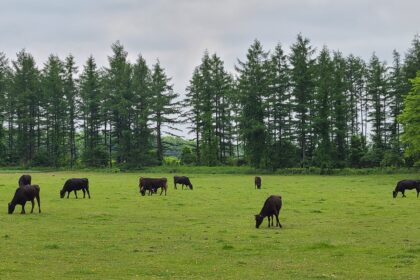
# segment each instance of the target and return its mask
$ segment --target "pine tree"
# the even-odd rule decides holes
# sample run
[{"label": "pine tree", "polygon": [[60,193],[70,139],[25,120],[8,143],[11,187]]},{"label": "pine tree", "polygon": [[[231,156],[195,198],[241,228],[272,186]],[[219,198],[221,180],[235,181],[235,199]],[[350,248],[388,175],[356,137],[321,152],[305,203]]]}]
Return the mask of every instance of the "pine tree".
[{"label": "pine tree", "polygon": [[5,144],[6,140],[6,134],[4,129],[4,125],[5,119],[7,112],[7,97],[9,93],[9,82],[11,71],[8,60],[4,53],[0,52],[0,164],[5,164],[6,148]]},{"label": "pine tree", "polygon": [[[405,56],[403,71],[407,80],[411,79],[416,77],[416,73],[420,70],[420,35],[418,34],[417,33],[412,41],[411,47],[407,52]],[[408,84],[408,89],[410,88],[410,84]]]},{"label": "pine tree", "polygon": [[367,93],[369,97],[369,103],[372,109],[368,112],[369,120],[372,124],[372,139],[375,158],[374,160],[376,165],[379,165],[386,147],[386,130],[385,126],[386,122],[386,109],[383,104],[386,104],[387,92],[387,83],[386,68],[384,63],[380,62],[377,56],[374,53],[369,64],[367,80]]},{"label": "pine tree", "polygon": [[268,53],[264,51],[260,42],[256,39],[248,50],[245,63],[239,60],[236,69],[239,74],[238,89],[240,108],[241,112],[240,119],[240,130],[241,136],[244,146],[245,157],[251,166],[258,167],[262,167],[267,165],[266,140],[266,128],[264,120],[266,115],[264,101],[268,94],[269,76],[267,72],[269,68],[268,59]]},{"label": "pine tree", "polygon": [[400,156],[401,154],[400,139],[400,135],[402,130],[398,121],[398,117],[402,111],[403,99],[406,92],[405,91],[407,88],[405,79],[400,59],[400,56],[398,52],[394,50],[393,54],[394,60],[390,77],[390,83],[389,102],[391,123],[390,130],[390,141],[391,147],[393,152]]},{"label": "pine tree", "polygon": [[153,138],[151,129],[149,126],[149,121],[151,118],[152,109],[151,82],[151,73],[146,63],[145,59],[141,56],[139,56],[136,63],[133,67],[132,88],[134,96],[133,103],[134,101],[133,114],[133,144],[132,153],[129,161],[131,165],[138,166],[143,166],[155,163],[155,159],[151,157],[151,150],[153,149],[152,142]]},{"label": "pine tree", "polygon": [[354,135],[360,135],[358,134],[366,135],[366,132],[364,130],[365,120],[364,116],[367,113],[364,112],[366,100],[365,93],[365,77],[366,67],[364,62],[361,58],[351,55],[347,58],[346,65],[346,73],[347,93],[348,115],[348,121],[349,131],[350,137]]},{"label": "pine tree", "polygon": [[110,126],[112,123],[113,133],[109,135],[110,139],[109,148],[111,152],[112,147],[111,140],[113,136],[115,139],[115,153],[117,164],[127,163],[131,153],[131,143],[132,137],[130,127],[131,129],[133,114],[132,110],[133,106],[133,96],[131,88],[131,78],[132,68],[127,59],[128,53],[125,51],[123,46],[118,41],[111,46],[113,52],[112,56],[108,57],[109,67],[105,71],[105,89],[108,101],[106,106],[109,106],[110,118]]},{"label": "pine tree", "polygon": [[[12,158],[14,153],[20,162],[13,162],[25,165],[30,165],[36,153],[36,143],[37,135],[36,131],[37,127],[40,134],[37,113],[39,111],[40,97],[39,72],[36,67],[34,57],[23,50],[17,54],[17,60],[13,62],[14,71],[12,81],[12,87],[8,105],[15,108],[10,108],[9,123],[9,148]],[[14,136],[14,124],[17,124],[16,138]],[[12,142],[16,139],[16,145]]]},{"label": "pine tree", "polygon": [[292,93],[294,104],[295,120],[296,118],[295,126],[300,154],[300,163],[301,167],[307,166],[310,161],[310,157],[314,145],[313,140],[314,136],[312,131],[311,118],[314,114],[313,106],[314,78],[314,60],[312,57],[314,51],[310,44],[309,39],[303,37],[299,33],[296,43],[292,45],[289,59],[291,66],[291,79]]},{"label": "pine tree", "polygon": [[76,84],[74,76],[77,72],[77,68],[75,65],[74,56],[70,55],[65,59],[64,72],[64,95],[66,99],[67,105],[67,115],[68,117],[66,121],[68,127],[66,128],[68,136],[68,142],[70,167],[72,168],[75,164],[77,158],[76,145],[76,129],[77,113],[76,102],[78,95]]},{"label": "pine tree", "polygon": [[317,147],[315,153],[315,163],[322,168],[332,168],[334,156],[332,152],[331,135],[332,134],[331,127],[331,115],[332,113],[331,102],[334,92],[333,86],[331,82],[331,78],[333,75],[333,63],[329,51],[325,46],[321,51],[317,59],[316,68],[317,77],[316,80],[315,94],[316,116],[313,123],[315,132],[318,136]]},{"label": "pine tree", "polygon": [[333,68],[332,81],[333,86],[331,100],[332,100],[333,114],[334,136],[335,145],[336,149],[335,154],[335,165],[338,167],[344,167],[346,163],[347,155],[347,144],[351,140],[346,138],[347,134],[347,114],[348,108],[346,105],[346,86],[345,79],[346,63],[340,52],[334,52],[332,63]]},{"label": "pine tree", "polygon": [[45,122],[46,138],[46,149],[52,166],[57,167],[65,164],[65,145],[66,133],[65,126],[67,118],[67,106],[64,94],[64,66],[62,61],[55,55],[50,55],[44,66],[42,74],[43,105]]},{"label": "pine tree", "polygon": [[84,141],[83,142],[83,154],[82,158],[85,165],[90,166],[105,166],[107,161],[107,156],[105,148],[106,143],[102,143],[100,135],[100,131],[102,119],[102,113],[101,109],[102,103],[102,97],[100,76],[94,59],[91,55],[86,62],[83,71],[80,76],[79,85],[80,96],[81,100],[80,109],[82,117],[82,124]]},{"label": "pine tree", "polygon": [[170,130],[173,130],[176,119],[175,115],[179,113],[179,104],[174,100],[179,96],[173,92],[173,87],[170,83],[171,79],[167,77],[163,69],[158,60],[157,63],[153,65],[151,87],[150,87],[152,98],[152,120],[155,126],[156,140],[156,156],[158,164],[162,164],[163,160],[164,150],[162,139],[162,135],[165,127]]},{"label": "pine tree", "polygon": [[289,67],[287,63],[287,58],[280,44],[278,44],[270,58],[270,68],[268,74],[270,75],[269,86],[269,95],[266,104],[266,109],[268,114],[267,127],[267,142],[269,143],[268,154],[270,161],[269,165],[274,169],[281,167],[289,167],[293,166],[296,159],[293,155],[294,149],[291,149],[293,140],[292,129],[292,103],[290,91],[289,72]]},{"label": "pine tree", "polygon": [[202,114],[201,87],[202,89],[201,80],[200,67],[196,67],[193,73],[192,77],[186,90],[186,97],[183,102],[188,109],[182,116],[186,117],[187,122],[191,124],[189,133],[193,133],[195,136],[194,140],[195,142],[195,163],[200,166],[201,160],[201,147],[200,143],[201,139],[202,121]]}]

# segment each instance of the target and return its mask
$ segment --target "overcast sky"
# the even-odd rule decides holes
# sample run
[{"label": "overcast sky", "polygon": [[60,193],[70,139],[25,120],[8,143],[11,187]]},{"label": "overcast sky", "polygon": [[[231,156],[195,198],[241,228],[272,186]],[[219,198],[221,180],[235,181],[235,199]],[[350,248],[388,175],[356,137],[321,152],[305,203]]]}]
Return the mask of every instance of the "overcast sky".
[{"label": "overcast sky", "polygon": [[133,63],[140,52],[151,66],[158,58],[173,82],[178,93],[183,94],[195,66],[199,64],[205,48],[211,53],[215,52],[224,60],[227,69],[231,71],[238,58],[243,59],[247,49],[256,37],[260,40],[266,50],[273,49],[277,43],[281,43],[287,52],[299,32],[311,40],[312,45],[319,49],[326,44],[330,49],[342,51],[344,55],[353,54],[368,60],[374,51],[383,60],[391,62],[393,48],[403,53],[408,49],[415,34],[420,33],[420,0],[351,0],[347,1],[333,0],[155,0],[37,0],[0,0],[0,50],[13,60],[18,51],[24,48],[33,54],[39,66],[42,66],[49,54],[56,54],[63,58],[71,53],[75,56],[78,66],[83,65],[90,54],[94,56],[99,66],[106,66],[111,44],[118,40],[124,45],[129,54],[129,58]]}]

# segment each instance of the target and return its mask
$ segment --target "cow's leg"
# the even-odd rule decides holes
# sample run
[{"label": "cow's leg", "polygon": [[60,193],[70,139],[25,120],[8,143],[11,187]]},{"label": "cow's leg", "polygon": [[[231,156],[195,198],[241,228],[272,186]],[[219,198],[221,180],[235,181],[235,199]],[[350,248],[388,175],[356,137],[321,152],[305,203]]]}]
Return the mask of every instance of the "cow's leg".
[{"label": "cow's leg", "polygon": [[89,188],[86,188],[86,192],[87,192],[89,200],[91,198],[90,195]]},{"label": "cow's leg", "polygon": [[39,213],[41,213],[40,204],[40,197],[38,193],[36,196],[37,204],[38,202]]},{"label": "cow's leg", "polygon": [[83,193],[83,198],[85,198],[85,195],[86,193],[84,188],[82,189]]},{"label": "cow's leg", "polygon": [[278,226],[281,228],[282,228],[282,226],[279,220],[278,215],[277,213],[276,217]]},{"label": "cow's leg", "polygon": [[405,190],[402,191],[402,196],[405,197],[406,197],[405,192]]},{"label": "cow's leg", "polygon": [[67,199],[69,199],[70,191],[68,191],[67,194]]},{"label": "cow's leg", "polygon": [[33,213],[34,205],[34,199],[32,199],[31,202],[31,207],[32,205],[31,211],[31,215]]},{"label": "cow's leg", "polygon": [[22,205],[22,207],[21,214],[25,214],[26,212],[25,211],[25,207],[24,209],[25,205],[25,201]]},{"label": "cow's leg", "polygon": [[177,189],[177,185],[178,184],[174,183],[174,189]]},{"label": "cow's leg", "polygon": [[268,220],[268,227],[270,227],[270,216],[267,216]]},{"label": "cow's leg", "polygon": [[77,191],[75,189],[74,192],[76,199],[78,199],[77,195]]}]

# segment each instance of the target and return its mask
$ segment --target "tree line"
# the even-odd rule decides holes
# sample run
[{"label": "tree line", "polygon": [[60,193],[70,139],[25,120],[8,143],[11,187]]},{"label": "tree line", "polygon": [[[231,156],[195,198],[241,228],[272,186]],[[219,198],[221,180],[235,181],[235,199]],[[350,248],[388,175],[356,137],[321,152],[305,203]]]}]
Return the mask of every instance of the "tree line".
[{"label": "tree line", "polygon": [[413,151],[401,125],[408,117],[400,117],[404,109],[404,99],[414,87],[410,82],[420,68],[420,38],[416,35],[404,57],[394,50],[392,64],[381,61],[374,53],[368,62],[353,55],[345,57],[341,52],[330,50],[325,46],[318,52],[308,39],[299,34],[287,54],[280,43],[271,51],[265,50],[259,41],[255,40],[248,50],[245,59],[237,61],[234,73],[229,73],[218,55],[205,52],[200,63],[194,70],[183,98],[174,92],[171,81],[158,61],[150,67],[140,54],[134,64],[127,59],[128,54],[119,42],[113,43],[107,66],[99,68],[93,56],[89,57],[80,72],[71,54],[63,60],[51,54],[41,69],[37,67],[34,57],[25,50],[19,52],[12,62],[0,52],[0,164],[6,165],[66,167],[85,166],[93,167],[118,166],[133,168],[161,164],[170,147],[164,140],[164,135],[175,133],[180,122],[188,124],[192,144],[184,147],[181,158],[187,164],[205,165],[244,164],[267,169],[315,166],[325,168],[390,166],[412,166],[420,157]]}]

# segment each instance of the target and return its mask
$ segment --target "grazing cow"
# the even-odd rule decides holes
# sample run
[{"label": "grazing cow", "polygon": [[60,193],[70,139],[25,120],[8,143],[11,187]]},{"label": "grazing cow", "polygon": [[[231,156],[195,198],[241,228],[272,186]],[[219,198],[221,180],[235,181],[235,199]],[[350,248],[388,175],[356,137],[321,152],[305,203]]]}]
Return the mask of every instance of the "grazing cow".
[{"label": "grazing cow", "polygon": [[19,187],[21,187],[27,185],[31,185],[31,176],[29,175],[22,175],[19,179],[18,183]]},{"label": "grazing cow", "polygon": [[271,196],[267,198],[262,209],[261,210],[260,214],[255,215],[256,224],[256,228],[260,228],[259,227],[263,221],[264,217],[268,217],[268,227],[270,227],[270,217],[271,219],[271,226],[273,226],[273,222],[274,218],[273,216],[275,216],[277,221],[276,226],[282,227],[279,220],[278,216],[280,212],[280,210],[282,206],[282,200],[281,196],[279,196],[271,195]]},{"label": "grazing cow", "polygon": [[406,197],[405,194],[405,190],[409,190],[416,189],[417,193],[417,198],[419,197],[420,189],[420,180],[403,180],[398,182],[393,193],[393,197],[396,198],[399,191],[400,192],[402,193],[402,197]]},{"label": "grazing cow", "polygon": [[25,214],[25,208],[24,208],[27,201],[31,201],[32,206],[31,211],[31,213],[33,213],[34,205],[34,199],[36,199],[38,204],[39,212],[40,213],[41,213],[40,204],[40,189],[39,185],[25,185],[16,189],[15,195],[14,196],[12,200],[8,205],[8,214],[12,214],[15,210],[15,206],[18,204],[22,206],[21,214]]},{"label": "grazing cow", "polygon": [[190,181],[188,177],[184,176],[174,176],[174,188],[177,189],[177,184],[182,184],[182,190],[185,184],[187,186],[192,190],[193,190],[193,186]]},{"label": "grazing cow", "polygon": [[86,191],[90,200],[89,183],[89,182],[87,178],[71,178],[73,179],[68,179],[65,183],[61,191],[60,192],[60,198],[64,198],[66,191],[67,193],[67,197],[68,199],[70,194],[73,190],[75,195],[76,199],[78,198],[77,195],[77,190],[82,190],[83,192],[83,198],[85,198]]},{"label": "grazing cow", "polygon": [[161,196],[164,191],[166,197],[167,187],[167,178],[146,178],[140,177],[139,182],[140,193],[144,196],[147,190],[149,191],[149,195],[153,195],[151,194],[156,193],[158,188],[161,188],[161,192],[160,194]]},{"label": "grazing cow", "polygon": [[261,177],[257,176],[255,178],[255,188],[257,189],[261,189]]}]

